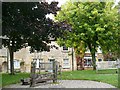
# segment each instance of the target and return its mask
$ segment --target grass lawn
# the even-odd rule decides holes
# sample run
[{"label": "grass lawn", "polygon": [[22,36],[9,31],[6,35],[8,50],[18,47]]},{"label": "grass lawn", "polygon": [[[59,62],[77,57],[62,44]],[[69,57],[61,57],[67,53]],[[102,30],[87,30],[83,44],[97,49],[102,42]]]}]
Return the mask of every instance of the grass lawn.
[{"label": "grass lawn", "polygon": [[0,89],[2,86],[2,74],[0,72]]},{"label": "grass lawn", "polygon": [[101,70],[97,72],[95,71],[89,70],[86,70],[82,71],[74,71],[70,72],[72,71],[62,72],[62,76],[61,76],[63,80],[89,80],[101,82],[107,83],[117,87],[118,85],[118,75],[116,74],[116,70]]},{"label": "grass lawn", "polygon": [[18,73],[14,75],[4,74],[6,73],[2,74],[2,85],[3,87],[7,85],[18,83],[19,83],[21,78],[26,78],[30,76],[29,73]]},{"label": "grass lawn", "polygon": [[[82,71],[70,71],[62,72],[61,79],[60,77],[60,76],[57,78],[64,80],[89,80],[103,82],[113,85],[117,87],[118,83],[118,75],[116,74],[116,70],[101,70],[96,73],[96,71],[89,70],[86,70]],[[19,73],[15,75],[10,76],[12,75],[6,74],[2,74],[2,86],[4,86],[12,84],[19,83],[21,78],[25,78],[29,77],[29,74],[27,73]]]},{"label": "grass lawn", "polygon": [[[16,84],[16,83],[20,83],[21,82],[20,79],[22,79],[22,78],[29,78],[30,77],[30,73],[16,73],[15,75],[9,75],[10,74],[4,73],[2,74],[2,85],[4,87],[4,86],[10,85],[10,84]],[[41,74],[45,74],[45,72],[42,73],[41,71]],[[1,78],[1,77],[0,77]],[[1,80],[1,79],[0,80]]]},{"label": "grass lawn", "polygon": [[117,71],[118,73],[117,69],[111,69],[107,70],[98,70],[97,73],[100,74],[116,74]]}]

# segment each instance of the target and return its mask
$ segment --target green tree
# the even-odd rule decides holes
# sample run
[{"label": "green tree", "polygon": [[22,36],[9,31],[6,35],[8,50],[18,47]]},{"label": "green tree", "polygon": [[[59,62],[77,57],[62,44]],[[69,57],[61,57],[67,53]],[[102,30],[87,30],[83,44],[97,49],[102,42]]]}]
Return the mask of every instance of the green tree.
[{"label": "green tree", "polygon": [[110,50],[109,49],[113,48],[113,42],[114,44],[114,48],[116,44],[114,43],[117,41],[115,41],[117,37],[118,29],[116,29],[117,27],[117,17],[118,15],[117,10],[116,8],[112,8],[113,4],[114,3],[108,2],[73,2],[69,2],[67,3],[61,7],[61,11],[57,14],[56,19],[58,22],[65,21],[72,26],[72,31],[70,32],[65,33],[66,37],[62,38],[61,41],[64,40],[62,41],[73,42],[71,43],[65,43],[67,44],[71,44],[72,46],[76,46],[73,44],[83,41],[86,45],[85,49],[86,48],[88,47],[90,51],[92,56],[93,70],[96,70],[96,63],[95,54],[97,50],[98,46],[100,46],[102,50],[106,49]]},{"label": "green tree", "polygon": [[[119,31],[118,34],[118,40],[117,38],[118,44],[117,52],[119,63],[120,61],[120,33]],[[117,7],[118,9],[118,30],[120,31],[120,2],[119,2]],[[120,66],[119,64],[118,73],[118,86],[120,89]]]},{"label": "green tree", "polygon": [[8,48],[10,53],[10,70],[11,74],[14,74],[14,52],[18,51],[19,50],[24,47],[26,47],[26,43],[29,45],[27,46],[31,46],[31,52],[34,52],[35,50],[40,51],[49,51],[49,46],[47,46],[47,43],[51,42],[49,37],[53,37],[53,38],[57,37],[57,30],[55,29],[57,24],[50,19],[45,17],[47,16],[46,15],[51,13],[56,14],[56,13],[60,8],[57,7],[58,2],[53,2],[50,4],[49,4],[45,2],[44,3],[42,2],[38,3],[40,2],[3,2],[2,5],[2,36],[5,36],[9,39],[3,39],[2,42],[3,46]]}]

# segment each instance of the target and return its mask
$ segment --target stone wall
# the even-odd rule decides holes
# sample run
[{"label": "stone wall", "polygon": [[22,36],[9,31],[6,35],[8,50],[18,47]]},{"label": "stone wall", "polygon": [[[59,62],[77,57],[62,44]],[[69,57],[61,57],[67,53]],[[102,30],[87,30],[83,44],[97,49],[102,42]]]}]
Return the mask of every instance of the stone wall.
[{"label": "stone wall", "polygon": [[117,65],[116,67],[117,62],[115,61],[104,61],[100,62],[96,62],[97,68],[97,70],[108,69],[117,69]]}]

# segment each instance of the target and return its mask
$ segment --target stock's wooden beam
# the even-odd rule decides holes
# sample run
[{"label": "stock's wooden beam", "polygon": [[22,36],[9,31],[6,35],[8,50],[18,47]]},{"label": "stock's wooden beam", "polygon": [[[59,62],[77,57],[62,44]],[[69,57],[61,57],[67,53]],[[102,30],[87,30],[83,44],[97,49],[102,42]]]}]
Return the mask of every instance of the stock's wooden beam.
[{"label": "stock's wooden beam", "polygon": [[[38,73],[36,73],[36,62],[33,62],[31,63],[31,78],[30,78],[30,87],[35,87],[37,83],[43,83],[43,82],[49,81],[49,80],[53,80],[54,83],[57,82],[57,75],[58,73],[57,72],[58,72],[58,62],[54,60],[52,61],[52,63],[42,63],[42,65],[44,64],[44,65],[48,65],[49,64],[50,65],[50,67],[52,69],[52,72],[49,72],[44,74],[38,74]],[[41,67],[38,67],[41,68]],[[40,65],[39,66],[40,66]],[[52,67],[51,66],[52,66]],[[41,70],[41,69],[40,69]],[[61,70],[60,71],[61,71]]]}]

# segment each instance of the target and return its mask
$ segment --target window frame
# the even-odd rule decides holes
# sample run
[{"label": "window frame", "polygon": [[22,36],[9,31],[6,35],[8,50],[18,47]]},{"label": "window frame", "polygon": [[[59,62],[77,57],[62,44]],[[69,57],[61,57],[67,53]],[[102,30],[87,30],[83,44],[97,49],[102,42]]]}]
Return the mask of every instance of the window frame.
[{"label": "window frame", "polygon": [[20,61],[18,59],[14,59],[14,69],[20,69]]},{"label": "window frame", "polygon": [[[63,60],[63,69],[69,69],[70,67],[70,60],[67,58],[66,58],[64,59]],[[66,60],[68,61],[66,63],[65,59]]]},{"label": "window frame", "polygon": [[67,48],[64,44],[63,49],[63,51],[68,51],[68,46]]},{"label": "window frame", "polygon": [[[101,62],[102,60],[101,58],[98,58],[98,62]],[[101,61],[100,60],[101,60]]]}]

